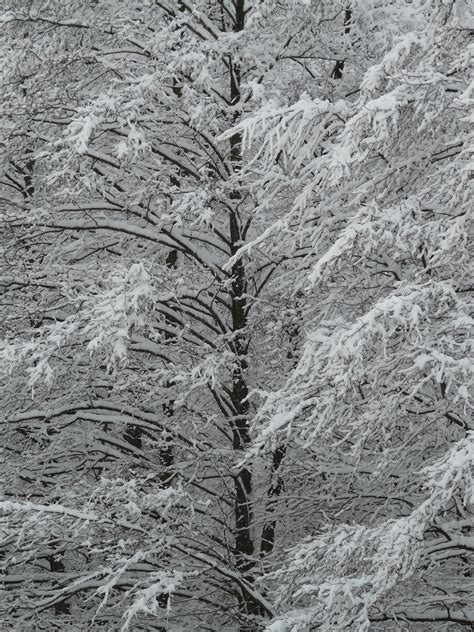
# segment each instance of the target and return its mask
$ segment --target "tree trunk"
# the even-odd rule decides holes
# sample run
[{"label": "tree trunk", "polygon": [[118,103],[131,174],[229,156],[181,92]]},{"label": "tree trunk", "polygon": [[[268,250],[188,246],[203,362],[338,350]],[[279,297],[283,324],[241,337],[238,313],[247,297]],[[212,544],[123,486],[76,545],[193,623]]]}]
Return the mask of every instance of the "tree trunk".
[{"label": "tree trunk", "polygon": [[[245,296],[247,286],[244,262],[240,259],[231,267],[232,278],[230,298],[232,319],[233,347],[235,362],[232,377],[232,388],[231,397],[236,414],[232,422],[233,449],[238,452],[244,450],[250,441],[249,420],[248,386],[246,381],[248,336],[247,331],[247,306]],[[255,564],[252,531],[253,522],[251,497],[252,491],[252,471],[246,464],[234,478],[235,501],[234,506],[235,528],[235,549],[236,565],[245,581],[252,585],[253,579],[251,570]],[[229,219],[230,245],[231,256],[236,253],[241,244],[242,233],[238,207],[242,197],[240,189],[236,185],[230,195],[233,206]],[[253,617],[264,615],[261,605],[245,590],[241,588],[239,608],[244,618],[249,615]],[[239,64],[229,59],[230,77],[230,103],[235,106],[240,100],[240,82],[241,76]],[[240,134],[234,134],[230,139],[230,155],[234,177],[240,173],[242,160],[241,147],[242,139]],[[235,9],[234,32],[243,31],[245,21],[244,0],[238,0],[234,3]],[[240,627],[240,632],[250,632],[259,628],[257,623],[243,622]],[[239,114],[235,114],[232,122],[236,124]]]},{"label": "tree trunk", "polygon": [[[56,553],[56,555],[50,555],[47,559],[50,565],[50,570],[55,573],[64,573],[65,569],[64,565],[60,558],[58,558]],[[70,614],[70,606],[66,599],[59,602],[54,605],[54,611],[57,616]],[[62,556],[63,551],[58,554]]]},{"label": "tree trunk", "polygon": [[[278,445],[272,454],[272,477],[268,491],[268,499],[270,504],[266,508],[266,513],[271,515],[274,511],[274,505],[270,502],[280,495],[283,489],[283,481],[280,475],[279,470],[283,459],[286,453],[286,445]],[[265,523],[262,533],[261,540],[261,546],[260,550],[262,555],[267,555],[273,551],[275,540],[276,520],[274,519]]]}]

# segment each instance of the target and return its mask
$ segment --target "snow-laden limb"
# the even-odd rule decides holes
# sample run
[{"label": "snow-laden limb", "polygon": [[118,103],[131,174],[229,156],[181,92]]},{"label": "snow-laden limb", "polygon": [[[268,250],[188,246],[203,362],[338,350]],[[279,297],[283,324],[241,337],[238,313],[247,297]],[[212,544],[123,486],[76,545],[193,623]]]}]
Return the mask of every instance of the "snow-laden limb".
[{"label": "snow-laden limb", "polygon": [[25,363],[31,387],[40,382],[51,384],[54,379],[54,366],[58,363],[57,354],[79,336],[84,340],[86,350],[91,354],[103,354],[107,359],[108,370],[112,370],[118,364],[126,360],[131,330],[147,330],[147,316],[153,309],[156,302],[168,298],[170,293],[160,292],[154,286],[142,262],[133,265],[128,269],[116,269],[94,289],[86,288],[76,295],[70,297],[79,307],[78,313],[56,322],[43,329],[41,338],[14,344],[3,344],[0,353],[5,373],[10,373],[17,367]]},{"label": "snow-laden limb", "polygon": [[93,521],[94,522],[98,520],[98,516],[93,513],[86,513],[79,511],[60,505],[55,504],[45,505],[40,505],[36,503],[26,502],[16,502],[8,500],[5,500],[0,502],[0,509],[7,515],[13,512],[37,512],[41,514],[46,513],[60,514],[66,517],[72,517],[87,522]]},{"label": "snow-laden limb", "polygon": [[[267,627],[268,631],[296,632],[306,630],[315,625],[325,632],[348,629],[369,630],[372,610],[389,590],[411,577],[424,553],[424,534],[445,509],[456,493],[460,492],[466,508],[473,504],[474,433],[470,432],[465,438],[453,445],[445,456],[418,473],[429,496],[412,513],[402,518],[383,522],[374,527],[359,525],[329,525],[321,535],[307,540],[290,550],[286,567],[275,572],[270,578],[276,582],[278,607],[285,612]],[[286,603],[293,606],[285,613]]]},{"label": "snow-laden limb", "polygon": [[129,630],[134,618],[139,614],[155,615],[159,614],[160,607],[159,602],[160,595],[167,594],[168,606],[169,611],[171,611],[171,602],[173,593],[182,580],[184,575],[180,572],[175,570],[171,572],[159,572],[151,573],[148,579],[149,586],[139,590],[134,600],[133,604],[127,611],[123,625],[120,629],[124,632]]},{"label": "snow-laden limb", "polygon": [[[327,100],[317,99],[311,99],[308,94],[303,94],[297,102],[288,107],[280,107],[269,102],[255,115],[246,118],[237,126],[221,135],[221,140],[229,139],[236,132],[242,134],[243,149],[250,149],[256,138],[262,137],[262,142],[255,153],[249,166],[259,163],[267,178],[276,156],[282,153],[292,161],[292,168],[296,173],[313,154],[312,143],[319,144],[328,136],[337,129],[337,120],[346,118],[350,112],[349,105],[341,100],[334,103]],[[309,134],[313,143],[305,142]]]},{"label": "snow-laden limb", "polygon": [[[68,491],[68,504],[23,502],[7,500],[0,502],[1,516],[2,547],[7,547],[14,542],[16,550],[15,577],[8,569],[6,575],[7,586],[23,581],[30,582],[30,591],[40,590],[41,597],[34,610],[23,617],[26,626],[34,614],[48,609],[52,605],[82,592],[90,594],[88,599],[95,604],[94,621],[105,609],[116,606],[116,589],[126,590],[123,600],[128,605],[125,611],[123,629],[127,629],[132,619],[152,607],[150,600],[144,598],[156,591],[169,595],[183,577],[183,573],[167,567],[166,557],[172,543],[165,532],[165,523],[174,523],[176,507],[188,504],[187,494],[179,487],[157,488],[153,491],[152,476],[146,490],[139,481],[102,479],[98,485],[76,486]],[[48,588],[49,580],[40,562],[37,576],[27,576],[28,563],[31,558],[45,550],[45,544],[41,542],[45,532],[49,534],[49,549],[54,554],[56,542],[67,548],[61,554],[62,559],[69,561],[74,570],[63,576],[64,581],[55,589]],[[91,555],[101,556],[102,561],[93,573],[73,555],[74,551],[81,551],[84,560]],[[95,542],[97,537],[104,538],[105,548]],[[162,560],[163,571],[156,571],[156,565]],[[149,523],[144,529],[143,519]],[[144,546],[145,537],[149,546]]]},{"label": "snow-laden limb", "polygon": [[[319,226],[321,219],[357,205],[360,200],[369,205],[385,197],[378,187],[380,183],[387,193],[403,180],[403,174],[419,169],[433,172],[416,194],[419,201],[430,198],[439,204],[439,212],[448,203],[454,206],[453,189],[459,197],[464,196],[463,208],[470,209],[465,194],[471,187],[465,178],[470,170],[472,140],[466,126],[458,135],[454,122],[468,121],[472,107],[469,69],[472,62],[472,45],[465,42],[462,29],[455,38],[456,20],[451,24],[443,6],[415,6],[411,3],[367,7],[355,4],[350,29],[360,29],[359,19],[376,22],[383,15],[390,25],[390,35],[377,41],[380,59],[366,68],[357,90],[339,99],[323,100],[318,96],[304,94],[289,106],[267,103],[259,111],[243,119],[234,129],[242,134],[249,153],[249,180],[256,188],[262,212],[290,191],[298,191],[286,198],[284,221],[280,215],[272,230],[267,227],[264,239],[278,247],[279,238],[289,241],[286,228],[292,226],[294,234],[302,235],[310,221]],[[455,157],[455,164],[443,163],[448,157]],[[360,38],[374,37],[374,29]],[[257,236],[254,243],[261,243],[261,236]]]},{"label": "snow-laden limb", "polygon": [[[337,273],[345,263],[347,256],[356,256],[368,258],[372,256],[380,259],[380,273],[391,274],[400,281],[404,275],[401,265],[397,262],[404,258],[421,256],[415,251],[422,249],[431,271],[435,272],[442,267],[445,275],[450,263],[453,267],[469,266],[470,255],[468,241],[471,221],[468,214],[461,212],[450,217],[443,213],[440,205],[427,203],[425,207],[419,198],[414,195],[395,205],[380,209],[376,202],[360,207],[347,223],[330,246],[318,259],[308,277],[309,283],[314,284],[322,280],[329,273]],[[321,226],[321,233],[331,230],[331,224]],[[321,235],[317,238],[322,241]]]},{"label": "snow-laden limb", "polygon": [[[393,414],[403,416],[411,405],[416,406],[417,398],[431,397],[431,389],[442,386],[462,416],[472,409],[472,388],[474,384],[472,333],[474,323],[468,306],[448,284],[428,282],[422,285],[400,284],[397,290],[376,302],[371,309],[351,323],[324,323],[309,333],[299,362],[284,388],[268,396],[255,419],[261,430],[256,445],[262,445],[274,434],[295,425],[294,431],[308,443],[321,434],[331,434],[338,428],[349,438],[357,437],[356,445],[362,445],[365,437],[380,433],[393,422]],[[386,403],[376,415],[375,410],[381,399]],[[443,414],[444,406],[438,411]]]}]

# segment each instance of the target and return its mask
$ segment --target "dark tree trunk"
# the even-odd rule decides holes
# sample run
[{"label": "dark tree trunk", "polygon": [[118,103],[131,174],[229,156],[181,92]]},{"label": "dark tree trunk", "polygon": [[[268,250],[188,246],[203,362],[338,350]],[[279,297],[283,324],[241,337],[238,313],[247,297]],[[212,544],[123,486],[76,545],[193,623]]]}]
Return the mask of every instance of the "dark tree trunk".
[{"label": "dark tree trunk", "polygon": [[[337,60],[331,75],[335,79],[341,79],[343,75],[344,66],[346,61],[343,59],[341,60]],[[345,25],[344,31],[347,36],[350,31],[350,24],[352,16],[352,12],[350,9],[346,9],[344,15],[344,27]]]},{"label": "dark tree trunk", "polygon": [[[237,452],[244,450],[250,443],[248,390],[246,375],[248,366],[247,357],[247,306],[245,296],[247,287],[245,267],[242,260],[238,260],[232,267],[231,302],[233,345],[235,364],[233,369],[231,398],[236,414],[232,421],[233,449]],[[235,555],[237,567],[245,581],[251,586],[253,580],[251,570],[255,566],[254,553],[254,545],[252,537],[252,471],[245,464],[234,478]],[[238,184],[229,195],[234,205],[229,217],[230,246],[231,256],[236,253],[241,244],[242,232],[238,208],[242,197]],[[247,617],[260,617],[265,614],[260,604],[242,587],[240,594],[240,608],[244,621],[240,627],[240,632],[251,632],[259,629],[258,623],[249,623]],[[241,73],[239,64],[229,58],[230,78],[230,101],[233,106],[239,102]],[[238,176],[241,170],[241,134],[234,134],[230,139],[230,158],[232,163],[234,176]],[[243,31],[245,20],[244,0],[237,0],[233,3],[235,7],[234,32]],[[237,122],[237,113],[231,122]]]},{"label": "dark tree trunk", "polygon": [[[275,508],[271,501],[275,499],[281,494],[283,488],[283,480],[279,472],[282,461],[286,453],[286,446],[280,445],[272,452],[272,477],[268,492],[269,504],[266,509],[266,514],[272,514]],[[277,520],[273,519],[266,522],[262,531],[261,542],[261,555],[267,555],[272,552],[275,543],[276,521]]]},{"label": "dark tree trunk", "polygon": [[[56,555],[52,555],[47,558],[50,565],[50,570],[55,573],[65,573],[65,566],[60,558],[57,553]],[[70,607],[66,599],[55,604],[54,607],[55,614],[59,616],[62,615],[66,615],[70,614]],[[64,554],[62,550],[59,554],[60,555]]]}]

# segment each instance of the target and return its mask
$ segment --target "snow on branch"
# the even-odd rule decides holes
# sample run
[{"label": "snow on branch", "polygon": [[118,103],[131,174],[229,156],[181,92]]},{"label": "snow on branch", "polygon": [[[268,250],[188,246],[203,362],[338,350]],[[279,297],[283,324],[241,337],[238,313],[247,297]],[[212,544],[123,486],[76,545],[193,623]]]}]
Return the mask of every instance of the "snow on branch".
[{"label": "snow on branch", "polygon": [[[277,604],[284,613],[266,628],[270,632],[303,632],[316,623],[323,632],[330,632],[336,629],[356,629],[361,631],[370,629],[371,609],[392,587],[406,580],[412,575],[423,552],[424,533],[445,508],[454,495],[460,492],[466,505],[474,502],[472,469],[474,462],[474,433],[470,432],[464,439],[453,445],[445,455],[419,473],[429,495],[409,516],[384,522],[374,527],[359,525],[330,525],[322,535],[308,539],[289,552],[289,560],[286,567],[269,575],[277,584]],[[285,612],[286,603],[297,604],[299,608]]]},{"label": "snow on branch", "polygon": [[156,301],[169,298],[169,293],[160,293],[154,288],[152,279],[141,262],[124,269],[116,268],[105,281],[106,288],[96,287],[94,292],[92,288],[71,297],[80,308],[78,313],[42,328],[41,337],[20,343],[4,343],[0,351],[0,356],[3,360],[4,370],[10,372],[17,366],[26,364],[30,387],[38,382],[53,383],[55,356],[58,351],[71,343],[78,334],[86,343],[86,350],[91,354],[106,353],[108,370],[113,370],[116,364],[126,362],[131,330],[147,329],[147,314],[151,312]]},{"label": "snow on branch", "polygon": [[[370,401],[375,402],[380,395],[388,370],[394,401],[400,406],[400,393],[407,393],[401,398],[409,401],[423,392],[423,386],[429,383],[444,384],[454,401],[464,402],[465,406],[472,407],[472,392],[469,385],[474,384],[474,366],[468,358],[472,355],[472,339],[466,336],[463,343],[451,337],[454,331],[458,339],[463,332],[472,331],[474,324],[467,305],[460,299],[448,284],[428,282],[422,285],[412,284],[399,284],[397,290],[379,300],[364,314],[350,323],[324,323],[309,333],[301,358],[284,387],[269,396],[256,417],[256,425],[262,424],[257,445],[262,445],[274,434],[290,427],[292,423],[297,422],[298,433],[308,439],[319,433],[332,432],[338,425],[366,437],[396,412],[386,405],[376,418],[372,416]],[[364,383],[369,385],[364,401],[357,402],[357,386]],[[437,334],[433,336],[432,323],[437,323]]]}]

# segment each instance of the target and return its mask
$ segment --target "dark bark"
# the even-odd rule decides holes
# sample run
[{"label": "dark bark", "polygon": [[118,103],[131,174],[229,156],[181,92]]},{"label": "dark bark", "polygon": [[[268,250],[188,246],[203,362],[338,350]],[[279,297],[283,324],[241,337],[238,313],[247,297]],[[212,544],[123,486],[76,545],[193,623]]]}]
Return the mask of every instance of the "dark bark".
[{"label": "dark bark", "polygon": [[[337,60],[332,72],[331,77],[335,79],[341,79],[343,75],[344,66],[346,61],[343,59],[341,60]],[[344,27],[345,25],[344,31],[347,36],[350,32],[350,24],[352,16],[352,12],[350,9],[346,9],[344,15]]]},{"label": "dark bark", "polygon": [[[275,507],[271,501],[279,496],[283,489],[283,480],[279,472],[282,461],[286,453],[286,446],[280,444],[272,453],[272,479],[268,491],[268,498],[270,502],[266,509],[266,513],[271,515],[274,511]],[[268,555],[273,550],[275,541],[275,536],[277,521],[273,519],[268,522],[266,522],[262,531],[261,542],[261,555]]]},{"label": "dark bark", "polygon": [[[50,555],[47,559],[50,565],[50,570],[55,573],[65,573],[65,566],[60,558],[57,553],[56,555]],[[55,602],[54,609],[56,615],[66,615],[70,614],[70,606],[67,602],[67,600],[64,600],[56,603]],[[63,552],[60,552],[59,555],[63,555]]]},{"label": "dark bark", "polygon": [[[163,487],[169,486],[170,478],[170,469],[174,459],[171,441],[171,437],[167,436],[163,438],[164,445],[160,450],[160,459],[163,469],[160,477]],[[177,250],[173,249],[169,251],[166,260],[166,266],[171,269],[176,269],[178,256]],[[174,416],[174,399],[169,399],[163,403],[162,408],[164,414],[168,419]],[[165,341],[169,342],[177,336],[167,328],[165,331],[164,336]],[[167,317],[166,316],[165,321],[167,325],[172,325],[171,318]],[[167,389],[171,388],[172,384],[167,382],[166,387]]]},{"label": "dark bark", "polygon": [[[236,414],[232,420],[232,447],[237,452],[244,450],[250,442],[248,390],[246,375],[248,366],[247,357],[247,306],[245,296],[247,287],[245,265],[240,258],[232,267],[232,279],[230,296],[233,338],[232,343],[235,360],[232,376],[232,385],[231,398]],[[255,564],[253,557],[254,547],[252,536],[252,471],[245,464],[234,478],[235,499],[234,504],[235,528],[235,550],[236,566],[248,583],[253,583],[251,570]],[[230,246],[231,256],[236,253],[241,244],[242,233],[238,207],[243,196],[237,184],[230,195],[233,205],[229,218]],[[240,626],[241,632],[248,632],[259,629],[258,623],[249,623],[247,617],[260,617],[264,615],[261,605],[247,591],[241,589],[239,607],[245,621]],[[235,106],[241,98],[240,89],[241,72],[239,64],[230,57],[229,61],[230,79],[230,103]],[[241,135],[237,133],[230,138],[230,157],[235,177],[241,172]],[[244,0],[238,0],[234,3],[235,9],[235,17],[233,27],[234,32],[243,31],[245,20]],[[237,113],[231,122],[237,122]]]},{"label": "dark bark", "polygon": [[142,431],[140,427],[133,424],[129,424],[126,428],[124,435],[124,439],[131,445],[136,448],[141,449],[143,444],[142,437]]}]

